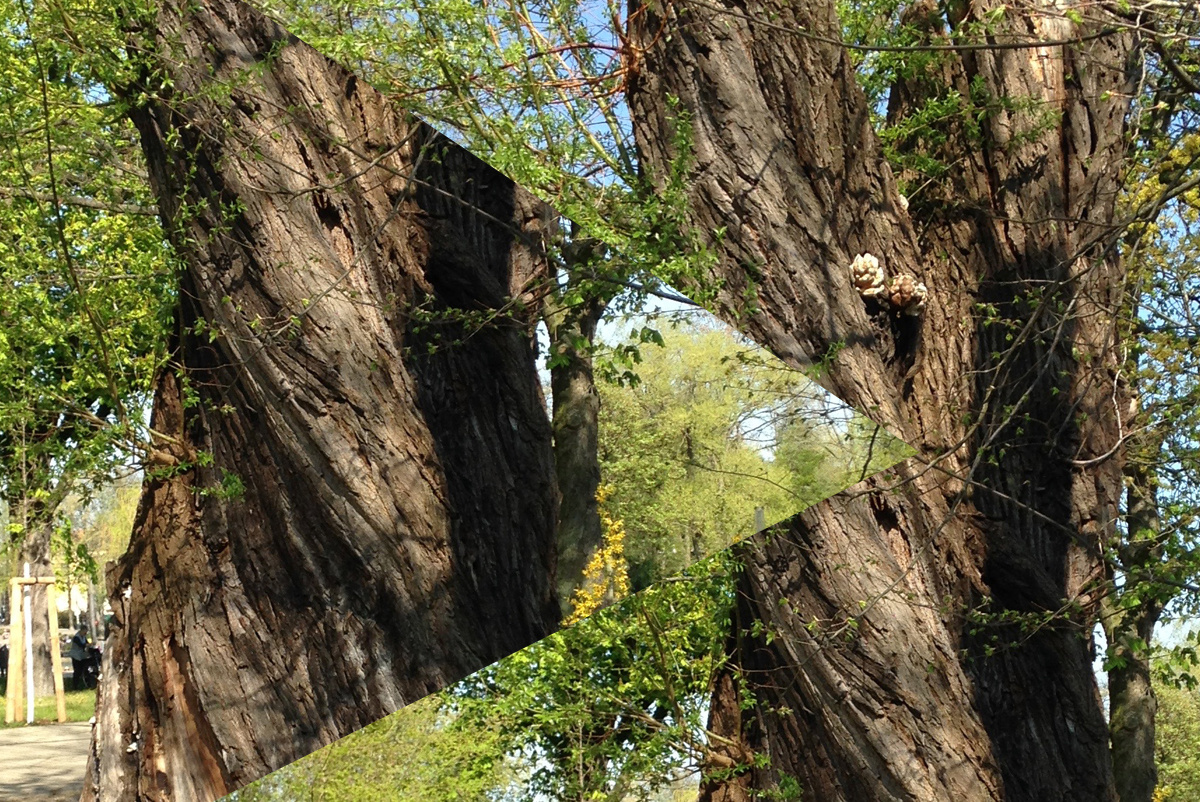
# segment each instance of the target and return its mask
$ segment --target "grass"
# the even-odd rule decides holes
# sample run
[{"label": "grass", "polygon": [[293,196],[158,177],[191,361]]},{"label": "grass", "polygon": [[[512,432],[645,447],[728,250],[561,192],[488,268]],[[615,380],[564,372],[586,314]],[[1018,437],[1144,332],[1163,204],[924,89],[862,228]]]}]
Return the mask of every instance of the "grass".
[{"label": "grass", "polygon": [[[67,689],[65,695],[67,722],[86,722],[95,714],[96,690],[75,691]],[[55,697],[52,695],[47,697],[39,697],[35,699],[35,711],[34,724],[48,724],[57,723],[57,710]],[[23,701],[18,711],[18,721],[5,725],[2,712],[0,712],[0,728],[25,726],[25,707]],[[5,699],[3,687],[0,683],[0,711],[4,709]]]}]

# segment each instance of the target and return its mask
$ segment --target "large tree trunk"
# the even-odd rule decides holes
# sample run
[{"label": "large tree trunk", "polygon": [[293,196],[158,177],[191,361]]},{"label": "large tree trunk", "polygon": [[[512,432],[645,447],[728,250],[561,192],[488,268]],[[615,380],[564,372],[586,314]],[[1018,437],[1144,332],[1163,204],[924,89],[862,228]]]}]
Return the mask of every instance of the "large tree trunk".
[{"label": "large tree trunk", "polygon": [[550,633],[560,617],[554,591],[555,486],[549,425],[533,359],[532,318],[516,319],[497,311],[543,269],[542,204],[484,164],[384,102],[377,93],[237,0],[165,4],[141,34],[159,71],[122,94],[153,98],[133,109],[166,227],[187,265],[181,280],[175,364],[158,381],[152,425],[159,435],[127,554],[108,571],[116,622],[105,651],[104,680],[85,799],[210,801]]},{"label": "large tree trunk", "polygon": [[[691,191],[691,223],[702,231],[725,228],[719,267],[724,314],[735,320],[752,289],[759,309],[745,317],[745,331],[786,361],[805,365],[840,346],[821,378],[826,387],[919,449],[919,457],[795,517],[777,537],[742,550],[748,565],[740,587],[748,613],[768,629],[733,633],[742,678],[757,700],[754,727],[723,715],[713,726],[770,758],[770,768],[755,770],[748,791],[779,786],[784,773],[798,779],[808,799],[832,800],[1113,800],[1107,733],[1090,664],[1089,639],[1103,542],[1113,536],[1121,483],[1120,381],[1112,325],[1122,274],[1111,254],[1098,246],[1112,223],[1129,93],[1131,37],[1119,33],[1072,46],[946,53],[939,76],[968,98],[974,86],[992,98],[1031,99],[1029,113],[991,103],[978,139],[951,135],[941,156],[954,170],[933,198],[904,211],[845,50],[833,4],[727,0],[715,4],[650,2],[630,9],[635,46],[629,99],[642,162],[662,174],[674,153],[671,95],[688,115],[696,161]],[[848,267],[860,251],[878,255],[891,276],[910,272],[930,287],[927,308],[917,317],[892,314],[884,302],[859,296]],[[1063,39],[1101,27],[1007,7],[997,39]],[[992,612],[1063,614],[1025,633],[1016,625],[970,626],[964,613],[989,598]],[[979,301],[1018,323],[1014,330],[988,323]],[[717,781],[705,790],[709,798],[740,799]],[[1034,130],[1035,111],[1049,107],[1059,113]],[[967,19],[981,19],[992,3],[975,2]]]}]

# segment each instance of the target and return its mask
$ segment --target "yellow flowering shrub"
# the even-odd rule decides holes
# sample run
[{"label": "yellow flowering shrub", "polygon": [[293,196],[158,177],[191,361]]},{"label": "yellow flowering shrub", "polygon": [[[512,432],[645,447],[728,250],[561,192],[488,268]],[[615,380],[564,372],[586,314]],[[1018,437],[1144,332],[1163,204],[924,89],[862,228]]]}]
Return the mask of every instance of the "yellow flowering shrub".
[{"label": "yellow flowering shrub", "polygon": [[611,485],[601,485],[595,494],[604,531],[601,544],[585,568],[581,585],[575,589],[571,599],[572,613],[562,622],[565,627],[580,621],[605,606],[626,597],[630,590],[628,567],[625,557],[625,542],[626,534],[622,520],[612,517],[604,507],[605,502],[614,489]]}]

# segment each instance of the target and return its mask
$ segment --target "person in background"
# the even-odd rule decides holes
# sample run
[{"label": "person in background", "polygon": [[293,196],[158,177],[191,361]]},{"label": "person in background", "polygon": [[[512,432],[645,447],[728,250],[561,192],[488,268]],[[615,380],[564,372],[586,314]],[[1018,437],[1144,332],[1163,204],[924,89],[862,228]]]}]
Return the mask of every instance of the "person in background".
[{"label": "person in background", "polygon": [[86,669],[91,659],[89,647],[92,643],[89,634],[89,628],[85,624],[80,626],[78,630],[71,639],[69,655],[73,665],[73,683],[75,690],[83,690],[87,687],[86,676]]}]

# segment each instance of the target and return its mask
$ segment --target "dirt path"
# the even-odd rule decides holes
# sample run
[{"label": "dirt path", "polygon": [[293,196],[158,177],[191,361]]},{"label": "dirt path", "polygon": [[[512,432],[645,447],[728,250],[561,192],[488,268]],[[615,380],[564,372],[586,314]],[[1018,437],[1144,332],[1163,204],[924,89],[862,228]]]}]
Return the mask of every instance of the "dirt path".
[{"label": "dirt path", "polygon": [[91,732],[91,724],[83,723],[52,724],[0,729],[0,802],[65,802],[77,800],[82,787]]}]

